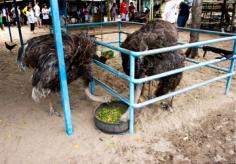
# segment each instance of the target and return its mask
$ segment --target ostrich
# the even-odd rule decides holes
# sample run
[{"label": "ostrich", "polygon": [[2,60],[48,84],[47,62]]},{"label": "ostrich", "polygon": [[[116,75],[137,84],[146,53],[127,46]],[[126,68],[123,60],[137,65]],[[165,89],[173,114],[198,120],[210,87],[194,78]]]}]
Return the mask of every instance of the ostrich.
[{"label": "ostrich", "polygon": [[[47,98],[49,102],[49,113],[50,115],[54,114],[59,115],[55,108],[52,102],[51,94],[60,91],[59,74],[58,66],[58,62],[53,35],[49,34],[32,38],[27,41],[24,46],[19,48],[17,60],[17,63],[20,69],[24,71],[26,67],[34,69],[32,77],[32,97],[34,101],[39,102],[41,98]],[[101,102],[110,102],[110,96],[95,96],[90,93],[89,88],[89,84],[93,78],[92,62],[94,58],[103,62],[107,61],[101,57],[96,56],[96,45],[94,39],[89,37],[85,34],[81,33],[73,35],[70,35],[63,33],[62,37],[64,46],[64,55],[67,75],[68,83],[70,83],[80,77],[83,79],[85,86],[85,92],[88,97],[94,101]]]},{"label": "ostrich", "polygon": [[[121,47],[129,50],[136,51],[143,51],[173,46],[177,44],[178,35],[176,27],[172,24],[166,21],[159,20],[149,22],[133,33],[127,36],[125,40],[121,45]],[[184,57],[177,51],[172,51],[159,54],[146,56],[135,59],[135,78],[142,78],[146,76],[149,76],[184,67]],[[179,84],[182,78],[182,73],[178,73],[170,76],[161,78],[155,92],[155,96],[160,96],[165,94],[171,91],[174,91]],[[128,55],[121,53],[123,70],[128,76],[130,69],[130,60]],[[135,103],[137,103],[139,99],[143,86],[143,84],[139,84],[135,86]],[[172,102],[173,98],[165,102],[162,102],[162,106],[166,109],[171,110],[172,106]],[[121,121],[127,121],[128,117],[128,111],[121,117]]]}]

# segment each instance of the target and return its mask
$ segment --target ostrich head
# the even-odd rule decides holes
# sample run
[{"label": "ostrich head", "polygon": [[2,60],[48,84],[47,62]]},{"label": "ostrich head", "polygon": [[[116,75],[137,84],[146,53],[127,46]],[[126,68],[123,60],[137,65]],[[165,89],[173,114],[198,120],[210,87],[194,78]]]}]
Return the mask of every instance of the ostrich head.
[{"label": "ostrich head", "polygon": [[106,64],[106,61],[112,58],[113,58],[113,57],[109,55],[105,55],[97,56],[99,55],[94,55],[94,58],[92,58],[104,64]]}]

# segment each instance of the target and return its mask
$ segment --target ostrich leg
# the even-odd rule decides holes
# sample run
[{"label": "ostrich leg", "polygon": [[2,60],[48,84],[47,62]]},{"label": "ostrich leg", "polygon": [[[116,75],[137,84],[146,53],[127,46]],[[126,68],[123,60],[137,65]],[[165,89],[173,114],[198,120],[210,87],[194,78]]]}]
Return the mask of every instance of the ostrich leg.
[{"label": "ostrich leg", "polygon": [[53,104],[53,100],[51,99],[53,99],[51,95],[49,95],[47,99],[49,104],[49,116],[53,116],[54,115],[60,117],[61,117],[61,113],[57,111],[55,105]]},{"label": "ostrich leg", "polygon": [[[176,87],[178,86],[180,82],[182,77],[182,73],[181,73],[174,75],[170,76],[160,79],[160,81],[159,83],[155,94],[156,96],[157,97],[167,94],[167,93],[175,91]],[[173,100],[174,96],[170,98],[168,98],[165,100],[161,102],[161,106],[162,108],[171,112],[173,112],[173,108],[174,109],[172,105],[173,104]]]},{"label": "ostrich leg", "polygon": [[112,98],[111,96],[107,95],[103,96],[99,96],[93,95],[90,91],[89,85],[90,86],[91,84],[90,83],[93,78],[92,69],[91,65],[86,65],[84,69],[83,70],[85,71],[83,75],[84,84],[85,86],[84,85],[85,89],[84,90],[87,97],[92,100],[96,102],[106,103],[111,102]]},{"label": "ostrich leg", "polygon": [[169,111],[172,112],[174,111],[173,104],[173,102],[174,96],[170,98],[168,98],[165,100],[161,102],[161,108]]},{"label": "ostrich leg", "polygon": [[91,95],[90,88],[88,86],[85,88],[85,92],[88,98],[96,102],[106,103],[111,102],[111,98],[112,100],[111,96],[107,95],[103,96],[96,96],[92,94]]},{"label": "ostrich leg", "polygon": [[140,84],[136,85],[135,93],[133,94],[135,94],[134,97],[134,102],[137,103],[141,95],[142,91],[144,85],[143,84]]},{"label": "ostrich leg", "polygon": [[[135,93],[133,94],[135,94],[134,97],[135,95],[134,99],[134,103],[137,103],[140,97],[142,91],[143,85],[144,84],[140,84],[136,85]],[[127,120],[128,122],[129,116],[129,110],[128,110],[121,116],[120,121],[126,122]]]}]

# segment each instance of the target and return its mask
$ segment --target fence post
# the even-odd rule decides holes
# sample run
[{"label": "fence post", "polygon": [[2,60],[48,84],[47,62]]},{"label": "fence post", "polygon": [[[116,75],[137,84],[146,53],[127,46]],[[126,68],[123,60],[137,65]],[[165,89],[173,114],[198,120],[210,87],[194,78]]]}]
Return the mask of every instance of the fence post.
[{"label": "fence post", "polygon": [[93,94],[94,96],[95,92],[95,83],[94,79],[93,79],[90,84],[90,90],[91,94]]},{"label": "fence post", "polygon": [[50,0],[52,15],[53,27],[55,43],[56,43],[56,47],[58,59],[58,64],[60,77],[60,81],[61,93],[62,103],[64,114],[64,118],[66,127],[66,131],[68,135],[72,135],[73,134],[73,130],[71,118],[70,104],[69,99],[68,89],[66,72],[65,67],[64,54],[62,38],[60,21],[59,14],[58,0]]},{"label": "fence post", "polygon": [[118,28],[119,32],[118,34],[119,46],[121,45],[122,37],[121,31],[122,25],[122,24],[119,20],[118,24]]},{"label": "fence post", "polygon": [[[227,95],[229,93],[231,81],[232,81],[232,76],[234,75],[232,75],[228,77],[227,80],[226,84],[225,93]],[[229,73],[230,73],[234,72],[235,60],[235,58],[232,58],[230,64]],[[233,49],[233,53],[236,54],[236,38],[234,41]]]},{"label": "fence post", "polygon": [[129,114],[129,120],[130,118],[129,125],[129,133],[132,134],[134,133],[134,106],[133,108],[134,102],[134,83],[133,81],[135,77],[135,57],[131,54],[133,53],[129,54],[130,56],[130,83],[129,81],[130,87],[130,93],[129,97],[130,101]]}]

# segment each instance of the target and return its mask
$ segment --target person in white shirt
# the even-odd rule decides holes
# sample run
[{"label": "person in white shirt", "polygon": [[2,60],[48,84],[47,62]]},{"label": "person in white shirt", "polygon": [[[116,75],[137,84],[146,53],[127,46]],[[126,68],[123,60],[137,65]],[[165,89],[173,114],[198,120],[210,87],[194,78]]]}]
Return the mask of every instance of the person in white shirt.
[{"label": "person in white shirt", "polygon": [[4,8],[2,8],[2,15],[3,23],[6,27],[7,26],[7,22],[6,24],[7,21],[7,18],[6,9]]},{"label": "person in white shirt", "polygon": [[45,3],[42,9],[42,23],[44,27],[45,28],[49,27],[50,22],[49,21],[49,17],[50,19],[49,14],[50,13],[49,9],[48,9],[46,4]]},{"label": "person in white shirt", "polygon": [[98,14],[98,8],[95,4],[93,7],[93,14],[96,15]]},{"label": "person in white shirt", "polygon": [[34,30],[35,28],[35,14],[33,10],[33,8],[29,7],[28,8],[27,16],[28,20],[29,25],[30,23],[30,28],[31,32],[35,34]]},{"label": "person in white shirt", "polygon": [[162,15],[162,19],[171,23],[175,23],[177,19],[177,9],[176,11],[177,7],[177,3],[176,0],[171,0],[167,1],[164,7],[164,10]]},{"label": "person in white shirt", "polygon": [[36,19],[37,27],[41,28],[42,26],[40,15],[41,14],[39,5],[37,4],[39,4],[37,1],[34,7],[35,15]]}]

